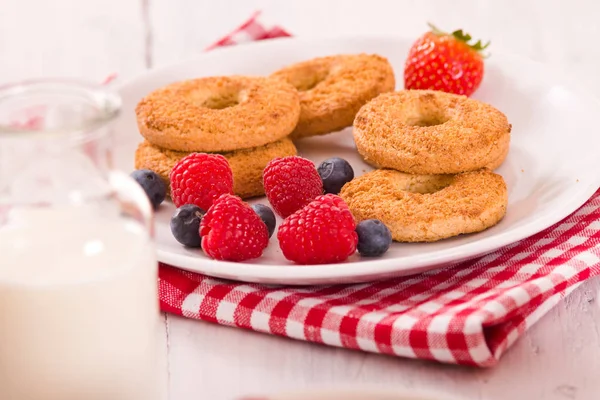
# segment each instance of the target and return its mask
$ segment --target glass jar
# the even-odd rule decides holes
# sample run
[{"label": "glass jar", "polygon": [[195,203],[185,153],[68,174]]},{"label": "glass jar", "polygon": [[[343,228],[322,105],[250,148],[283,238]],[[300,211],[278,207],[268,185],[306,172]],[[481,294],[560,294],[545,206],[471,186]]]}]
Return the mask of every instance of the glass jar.
[{"label": "glass jar", "polygon": [[70,81],[36,81],[0,87],[0,399],[27,400],[143,400],[158,399],[157,334],[159,315],[157,295],[157,262],[151,236],[152,208],[142,188],[126,175],[111,170],[112,121],[119,115],[120,98],[103,88]]}]

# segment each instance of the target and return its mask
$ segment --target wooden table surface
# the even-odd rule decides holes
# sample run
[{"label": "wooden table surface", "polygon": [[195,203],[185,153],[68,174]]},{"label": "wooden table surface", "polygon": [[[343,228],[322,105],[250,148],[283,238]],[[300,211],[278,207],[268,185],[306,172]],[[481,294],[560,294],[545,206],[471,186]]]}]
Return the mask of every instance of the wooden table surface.
[{"label": "wooden table surface", "polygon": [[[562,71],[574,74],[592,91],[600,91],[600,48],[595,41],[600,33],[600,3],[596,0],[488,0],[484,1],[404,0],[303,0],[299,1],[253,0],[3,0],[0,10],[0,83],[43,76],[72,76],[100,81],[109,73],[117,72],[122,82],[149,68],[179,61],[191,56],[245,19],[256,9],[263,9],[265,17],[282,25],[297,35],[312,36],[367,33],[394,34],[415,37],[426,30],[426,20],[448,29],[462,27],[479,37],[492,39],[492,50],[522,54]],[[483,370],[436,364],[331,348],[164,315],[164,348],[167,359],[168,398],[172,400],[203,399],[221,400],[237,398],[241,395],[347,384],[442,391],[465,399],[600,399],[600,312],[598,296],[600,280],[593,280],[586,283],[550,312],[509,350],[497,367]]]}]

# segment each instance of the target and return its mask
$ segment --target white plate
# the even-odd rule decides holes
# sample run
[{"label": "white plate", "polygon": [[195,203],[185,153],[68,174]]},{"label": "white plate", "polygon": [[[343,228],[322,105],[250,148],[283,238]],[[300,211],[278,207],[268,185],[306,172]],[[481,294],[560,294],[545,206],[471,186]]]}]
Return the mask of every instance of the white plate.
[{"label": "white plate", "polygon": [[[507,160],[497,172],[503,175],[508,185],[509,201],[507,216],[496,226],[483,232],[428,244],[394,244],[382,259],[362,259],[356,255],[343,264],[312,266],[297,266],[285,261],[274,236],[263,258],[245,263],[233,263],[210,260],[199,250],[190,250],[179,245],[171,235],[168,223],[174,208],[172,204],[164,204],[157,213],[156,240],[159,258],[163,262],[188,270],[229,279],[277,284],[319,284],[360,282],[421,272],[484,254],[534,234],[554,224],[581,206],[598,188],[597,172],[600,144],[597,119],[600,114],[600,107],[594,98],[570,88],[541,65],[522,58],[494,53],[486,62],[486,74],[482,85],[474,97],[490,103],[505,113],[513,126],[511,148]],[[136,103],[151,90],[175,81],[203,76],[234,74],[267,74],[287,64],[323,55],[364,52],[377,53],[387,57],[395,68],[398,88],[402,88],[403,65],[411,40],[387,37],[328,39],[286,39],[267,41],[215,50],[179,64],[147,72],[121,88],[124,107],[118,127],[117,165],[126,172],[132,170],[134,150],[141,139],[135,123],[134,110]],[[351,161],[357,176],[371,169],[356,154],[350,128],[334,134],[308,139],[298,143],[300,154],[318,163],[329,156],[339,156]],[[264,198],[256,200],[268,204]]]}]

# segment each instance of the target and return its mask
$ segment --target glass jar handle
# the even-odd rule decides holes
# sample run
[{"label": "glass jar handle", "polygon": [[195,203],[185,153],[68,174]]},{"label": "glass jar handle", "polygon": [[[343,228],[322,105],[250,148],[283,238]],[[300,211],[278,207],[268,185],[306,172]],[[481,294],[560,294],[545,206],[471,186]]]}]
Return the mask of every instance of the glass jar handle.
[{"label": "glass jar handle", "polygon": [[154,238],[154,212],[151,204],[146,194],[139,184],[127,174],[117,170],[109,172],[109,182],[116,195],[121,207],[122,212],[135,219],[143,225],[151,238]]}]

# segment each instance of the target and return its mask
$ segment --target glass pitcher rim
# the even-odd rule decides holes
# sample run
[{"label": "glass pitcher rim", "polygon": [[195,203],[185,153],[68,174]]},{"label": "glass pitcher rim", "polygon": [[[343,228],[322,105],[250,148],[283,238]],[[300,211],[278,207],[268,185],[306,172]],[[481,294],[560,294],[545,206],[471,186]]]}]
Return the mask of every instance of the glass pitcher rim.
[{"label": "glass pitcher rim", "polygon": [[37,91],[52,88],[59,90],[69,91],[71,95],[78,95],[93,103],[97,109],[97,115],[87,120],[82,124],[76,127],[56,129],[40,128],[33,128],[0,122],[0,139],[7,138],[21,138],[26,139],[67,137],[77,139],[87,137],[89,133],[117,118],[121,111],[121,97],[116,93],[103,85],[90,83],[82,80],[63,78],[41,78],[24,80],[0,85],[0,108],[6,99],[33,94]]}]

